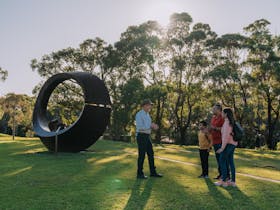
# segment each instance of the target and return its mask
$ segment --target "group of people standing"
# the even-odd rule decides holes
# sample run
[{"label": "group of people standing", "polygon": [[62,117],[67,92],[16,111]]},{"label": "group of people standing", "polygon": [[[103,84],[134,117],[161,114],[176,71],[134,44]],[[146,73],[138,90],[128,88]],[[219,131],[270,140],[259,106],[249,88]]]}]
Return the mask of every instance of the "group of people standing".
[{"label": "group of people standing", "polygon": [[202,173],[198,178],[208,178],[208,161],[209,153],[213,145],[215,153],[217,163],[218,167],[218,175],[214,178],[218,180],[215,185],[224,187],[231,186],[236,186],[235,177],[234,151],[238,143],[233,137],[233,129],[235,122],[233,113],[231,109],[229,108],[222,109],[222,107],[219,103],[213,106],[213,116],[211,120],[209,127],[206,121],[201,121],[199,124],[198,141],[199,139],[199,150],[201,162],[202,169]]},{"label": "group of people standing", "polygon": [[[235,148],[239,142],[234,141],[233,136],[233,127],[235,122],[232,110],[229,108],[222,109],[220,103],[213,106],[213,115],[209,127],[206,121],[201,121],[199,124],[198,141],[199,139],[199,151],[202,169],[202,173],[198,178],[208,178],[208,159],[210,150],[213,146],[214,149],[218,167],[218,175],[214,178],[218,180],[214,185],[227,187],[228,186],[236,186],[235,181],[235,168],[233,156]],[[146,153],[147,153],[148,157],[150,172],[150,177],[163,177],[163,175],[157,172],[154,162],[154,153],[150,135],[152,130],[157,130],[159,126],[152,122],[149,112],[151,111],[153,103],[149,99],[145,99],[141,105],[142,109],[136,114],[136,136],[138,147],[138,158],[137,179],[147,179],[143,172],[143,165]]]}]

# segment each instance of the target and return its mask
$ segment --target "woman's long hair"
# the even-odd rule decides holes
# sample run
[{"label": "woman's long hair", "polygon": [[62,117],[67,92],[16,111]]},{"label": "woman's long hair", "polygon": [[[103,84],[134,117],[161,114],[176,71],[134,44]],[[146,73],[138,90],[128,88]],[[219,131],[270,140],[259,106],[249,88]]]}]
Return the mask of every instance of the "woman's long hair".
[{"label": "woman's long hair", "polygon": [[226,114],[227,117],[231,126],[233,127],[235,123],[235,120],[234,115],[231,109],[230,108],[226,108],[223,110],[224,114]]}]

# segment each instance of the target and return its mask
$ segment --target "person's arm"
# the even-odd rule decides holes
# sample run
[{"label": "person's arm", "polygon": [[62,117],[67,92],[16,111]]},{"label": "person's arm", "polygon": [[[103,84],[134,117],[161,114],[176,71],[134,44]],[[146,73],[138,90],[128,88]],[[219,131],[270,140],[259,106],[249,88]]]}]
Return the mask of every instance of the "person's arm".
[{"label": "person's arm", "polygon": [[160,127],[156,124],[154,123],[153,123],[151,123],[151,129],[156,130]]},{"label": "person's arm", "polygon": [[208,134],[208,137],[210,141],[209,148],[210,149],[213,145],[213,139],[211,134]]},{"label": "person's arm", "polygon": [[221,148],[217,151],[217,153],[221,153],[225,148],[228,143],[229,140],[232,132],[232,129],[228,122],[225,122],[222,134],[222,144]]},{"label": "person's arm", "polygon": [[219,127],[211,126],[211,129],[215,131],[221,131],[221,127]]},{"label": "person's arm", "polygon": [[225,125],[225,129],[224,129],[225,131],[223,132],[222,141],[222,147],[220,147],[224,150],[230,139],[232,134],[232,128],[229,123],[228,121]]},{"label": "person's arm", "polygon": [[209,132],[207,135],[207,139],[209,143],[208,153],[209,152],[210,152],[211,149],[213,144],[213,139],[211,134]]}]

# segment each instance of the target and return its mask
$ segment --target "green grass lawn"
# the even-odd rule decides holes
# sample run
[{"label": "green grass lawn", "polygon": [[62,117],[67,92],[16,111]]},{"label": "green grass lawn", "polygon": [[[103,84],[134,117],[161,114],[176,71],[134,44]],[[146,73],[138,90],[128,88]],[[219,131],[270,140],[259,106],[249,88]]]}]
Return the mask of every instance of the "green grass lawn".
[{"label": "green grass lawn", "polygon": [[[280,180],[280,152],[260,151],[241,149],[236,150],[236,166],[238,174],[237,179],[238,188],[230,188],[215,187],[213,178],[205,180],[196,178],[200,173],[200,168],[196,165],[189,165],[156,159],[157,170],[165,175],[163,179],[151,178],[147,180],[135,180],[136,171],[137,151],[136,145],[125,143],[100,140],[90,148],[90,152],[73,154],[69,153],[63,153],[55,154],[47,152],[41,142],[36,139],[19,139],[12,142],[10,136],[0,136],[0,209],[44,209],[48,210],[63,209],[166,209],[174,210],[185,209],[280,209],[280,184],[247,177],[241,174],[246,174]],[[155,155],[161,157],[190,163],[199,164],[197,148],[193,147],[170,145],[155,146]],[[213,151],[209,158],[210,168],[210,177],[217,176]],[[148,174],[147,159],[143,170]]]}]

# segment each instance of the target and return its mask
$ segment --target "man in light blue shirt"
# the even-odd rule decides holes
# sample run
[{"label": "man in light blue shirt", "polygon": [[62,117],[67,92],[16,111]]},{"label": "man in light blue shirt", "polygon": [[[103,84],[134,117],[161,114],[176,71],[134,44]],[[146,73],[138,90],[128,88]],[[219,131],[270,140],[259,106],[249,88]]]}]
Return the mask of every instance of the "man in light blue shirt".
[{"label": "man in light blue shirt", "polygon": [[142,104],[142,110],[139,111],[136,115],[136,129],[138,149],[138,163],[137,178],[141,179],[145,179],[148,177],[144,175],[143,170],[143,165],[145,157],[146,152],[147,153],[149,162],[150,174],[151,177],[162,177],[162,175],[156,172],[156,168],[154,164],[154,156],[153,147],[151,142],[150,135],[152,130],[157,130],[159,126],[153,123],[152,122],[151,118],[149,114],[153,105],[150,99],[145,99]]}]

